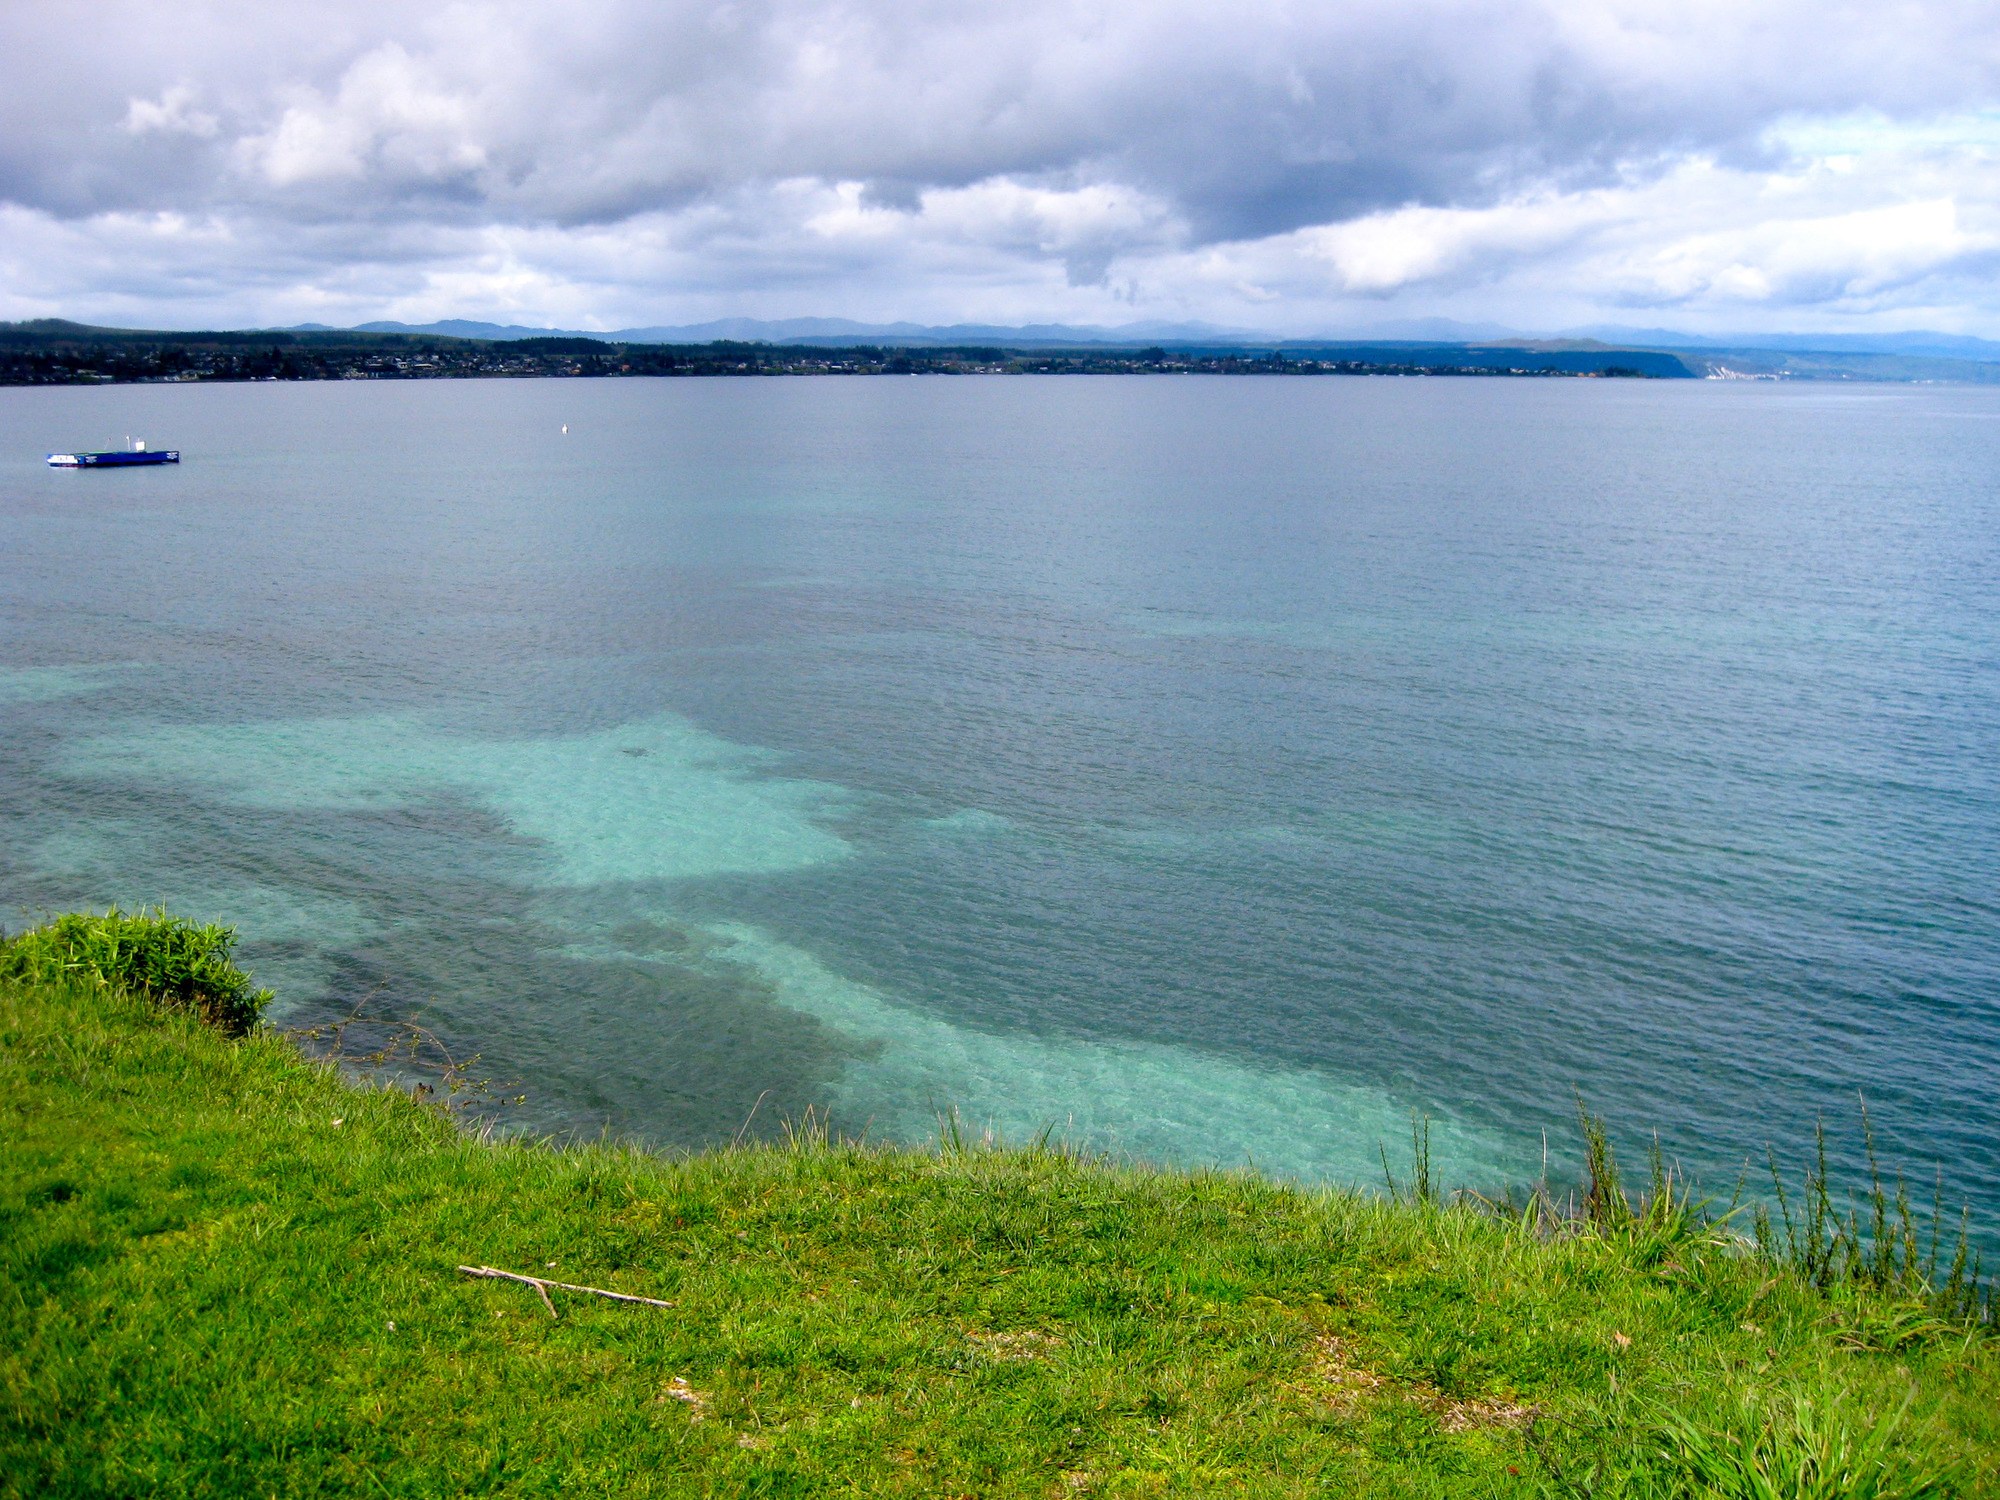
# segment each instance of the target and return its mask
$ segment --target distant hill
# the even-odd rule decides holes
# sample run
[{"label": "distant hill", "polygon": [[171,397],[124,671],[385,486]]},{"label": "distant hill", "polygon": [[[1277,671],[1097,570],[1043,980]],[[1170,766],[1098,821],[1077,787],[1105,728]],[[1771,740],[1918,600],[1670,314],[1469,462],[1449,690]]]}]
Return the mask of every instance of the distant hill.
[{"label": "distant hill", "polygon": [[[2000,341],[1930,330],[1871,333],[1760,333],[1694,334],[1670,329],[1606,324],[1573,328],[1553,336],[1443,318],[1403,320],[1300,336],[1193,322],[1137,322],[1121,325],[872,323],[836,318],[755,319],[728,318],[684,325],[656,325],[609,330],[579,330],[450,319],[421,324],[383,320],[344,329],[318,323],[226,332],[101,328],[61,318],[0,323],[0,333],[18,338],[185,338],[241,340],[271,333],[319,338],[355,334],[510,342],[527,339],[580,338],[606,343],[691,345],[725,341],[803,346],[988,346],[1014,349],[1160,346],[1181,349],[1246,349],[1471,345],[1532,349],[1575,348],[1662,350],[1706,358],[1755,353],[1859,357],[1845,367],[1849,378],[1955,378],[1932,367],[1936,361],[2000,364]],[[1915,361],[1927,367],[1924,375],[1901,374],[1895,360]],[[1808,358],[1792,364],[1795,377],[1820,363]]]},{"label": "distant hill", "polygon": [[[1502,325],[1435,318],[1395,321],[1301,337],[1200,322],[1143,321],[1111,326],[1050,323],[1019,325],[968,323],[929,325],[906,321],[872,323],[840,318],[814,317],[769,320],[735,317],[684,325],[653,325],[600,332],[447,319],[419,325],[385,320],[359,325],[355,331],[512,340],[534,337],[587,337],[610,342],[688,344],[723,340],[766,343],[844,345],[866,342],[910,346],[982,344],[1016,348],[1104,345],[1148,345],[1259,348],[1293,345],[1359,342],[1458,343],[1504,339],[1521,341],[1529,337]],[[290,331],[318,331],[323,325],[309,324]]]},{"label": "distant hill", "polygon": [[[722,340],[801,345],[885,344],[907,346],[984,344],[1015,349],[1098,345],[1233,348],[1301,348],[1348,344],[1499,344],[1532,348],[1587,341],[1597,346],[1711,352],[1759,351],[1894,356],[2000,363],[2000,341],[1922,330],[1875,333],[1692,334],[1669,329],[1608,325],[1583,326],[1554,335],[1527,333],[1501,325],[1434,318],[1393,321],[1299,337],[1198,322],[1136,322],[1122,325],[870,323],[847,319],[811,317],[771,320],[728,318],[684,325],[654,325],[606,331],[533,327],[452,319],[423,324],[379,321],[357,326],[359,332],[442,336],[500,341],[552,337],[582,337],[617,343],[697,344]],[[280,331],[332,331],[316,323]]]},{"label": "distant hill", "polygon": [[687,344],[724,340],[769,343],[847,345],[864,342],[910,345],[950,345],[985,344],[1015,347],[1109,344],[1197,343],[1241,347],[1272,345],[1273,335],[1200,323],[1143,322],[1110,327],[1045,324],[1010,326],[977,324],[925,325],[910,322],[866,323],[847,319],[814,317],[776,320],[728,318],[687,325],[658,325],[610,330],[580,330],[448,320],[419,325],[381,320],[357,326],[359,332],[417,334],[503,341],[549,337],[585,337],[607,342]]},{"label": "distant hill", "polygon": [[[585,337],[605,339],[615,336],[596,333],[516,325],[502,325],[458,319],[450,319],[419,325],[390,321],[370,322],[341,331],[436,336],[495,341],[508,341],[529,338],[562,337]],[[326,330],[326,325],[304,324],[274,331],[289,332]]]},{"label": "distant hill", "polygon": [[1877,333],[1794,333],[1697,335],[1665,329],[1607,325],[1594,325],[1569,331],[1573,336],[1597,339],[1614,345],[1699,350],[1763,350],[1805,353],[1862,354],[2000,362],[2000,341],[1922,330]]},{"label": "distant hill", "polygon": [[1311,337],[1310,342],[1419,342],[1423,343],[1520,342],[1542,339],[1548,336],[1526,333],[1502,324],[1486,322],[1468,322],[1442,317],[1395,320],[1334,330]]}]

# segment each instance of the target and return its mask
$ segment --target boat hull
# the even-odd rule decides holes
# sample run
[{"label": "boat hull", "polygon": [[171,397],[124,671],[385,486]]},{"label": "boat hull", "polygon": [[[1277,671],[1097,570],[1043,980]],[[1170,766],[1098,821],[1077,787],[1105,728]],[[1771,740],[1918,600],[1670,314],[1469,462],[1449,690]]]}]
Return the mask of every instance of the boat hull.
[{"label": "boat hull", "polygon": [[158,450],[154,451],[118,451],[72,454],[50,454],[47,460],[49,466],[83,468],[145,466],[180,462],[178,450]]}]

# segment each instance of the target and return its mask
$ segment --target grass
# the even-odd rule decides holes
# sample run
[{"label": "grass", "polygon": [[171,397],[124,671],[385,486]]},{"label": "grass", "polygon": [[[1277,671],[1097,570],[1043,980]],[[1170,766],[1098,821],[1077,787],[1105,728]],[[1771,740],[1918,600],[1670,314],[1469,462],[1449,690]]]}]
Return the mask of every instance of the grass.
[{"label": "grass", "polygon": [[[1302,1191],[1244,1175],[1151,1171],[947,1137],[933,1153],[855,1146],[804,1121],[788,1141],[676,1158],[606,1145],[573,1149],[482,1139],[400,1089],[356,1087],[267,1029],[237,1037],[79,970],[0,982],[0,1496],[600,1494],[677,1496],[1506,1495],[1893,1497],[2000,1494],[2000,1341],[1908,1282],[1823,1273],[1728,1233],[1674,1187],[1562,1206],[1540,1191],[1506,1210],[1399,1183],[1397,1196]],[[459,1276],[464,1262],[671,1299],[670,1311],[557,1292],[554,1321],[531,1288]]]}]

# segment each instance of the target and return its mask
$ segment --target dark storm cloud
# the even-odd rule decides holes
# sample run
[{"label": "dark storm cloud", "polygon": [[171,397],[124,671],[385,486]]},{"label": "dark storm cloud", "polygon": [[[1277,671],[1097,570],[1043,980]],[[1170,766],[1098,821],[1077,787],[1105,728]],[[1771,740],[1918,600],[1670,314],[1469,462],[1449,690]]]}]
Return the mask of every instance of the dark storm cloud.
[{"label": "dark storm cloud", "polygon": [[1874,107],[1896,116],[1978,104],[2000,93],[2000,30],[1983,4],[1505,4],[1492,0],[1327,4],[904,4],[795,0],[690,5],[571,1],[481,5],[15,5],[0,13],[0,198],[66,218],[117,210],[214,210],[300,220],[424,217],[441,223],[600,224],[792,178],[867,182],[884,202],[1003,176],[1049,184],[1118,182],[1170,203],[1197,240],[1261,235],[1404,204],[1484,203],[1528,185],[1598,182],[1694,151],[1749,154],[1775,118]]},{"label": "dark storm cloud", "polygon": [[1537,322],[1641,306],[1713,312],[1791,305],[1875,318],[1911,308],[1967,328],[2000,319],[1982,270],[2000,250],[2000,28],[1985,0],[1365,0],[1106,3],[1102,0],[515,0],[443,5],[365,0],[287,7],[233,0],[0,4],[0,313],[171,322],[469,316],[596,327],[751,313],[1022,321],[1189,317],[1309,330],[1402,298],[1410,312]]}]

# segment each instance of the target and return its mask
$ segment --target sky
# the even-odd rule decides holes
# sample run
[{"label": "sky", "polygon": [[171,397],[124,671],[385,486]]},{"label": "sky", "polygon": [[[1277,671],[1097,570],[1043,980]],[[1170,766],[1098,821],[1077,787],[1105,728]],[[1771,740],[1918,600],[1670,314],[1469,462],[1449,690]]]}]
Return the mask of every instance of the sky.
[{"label": "sky", "polygon": [[1197,321],[1300,337],[1443,317],[1541,331],[1606,323],[1693,332],[1928,328],[2000,338],[2000,0],[704,0],[506,0],[496,3],[0,0],[0,319],[57,316],[117,325],[179,328],[459,318],[602,330],[733,317],[1108,324]]}]

